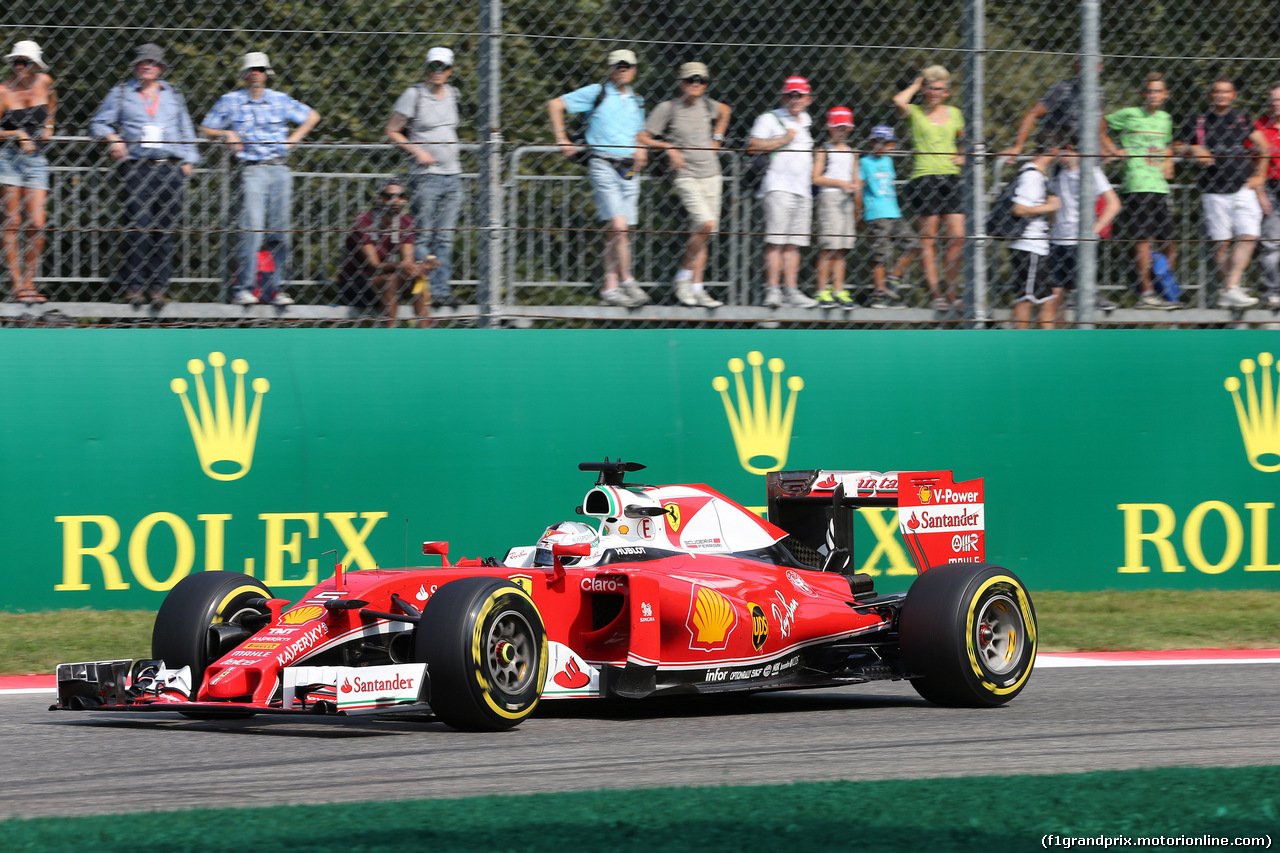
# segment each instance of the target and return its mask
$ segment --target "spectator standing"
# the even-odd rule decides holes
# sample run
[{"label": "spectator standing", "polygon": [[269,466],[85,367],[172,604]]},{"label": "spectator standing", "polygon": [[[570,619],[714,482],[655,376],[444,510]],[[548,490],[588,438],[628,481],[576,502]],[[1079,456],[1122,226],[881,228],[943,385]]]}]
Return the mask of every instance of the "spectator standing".
[{"label": "spectator standing", "polygon": [[813,184],[818,187],[817,198],[818,239],[819,253],[816,278],[816,300],[822,308],[837,305],[850,311],[855,305],[845,287],[846,253],[853,248],[856,232],[857,208],[861,201],[861,181],[857,154],[846,141],[854,126],[854,116],[850,107],[838,106],[828,110],[826,124],[829,140],[814,151]]},{"label": "spectator standing", "polygon": [[639,172],[647,161],[647,148],[639,142],[645,119],[643,100],[633,87],[637,72],[637,55],[629,49],[617,49],[607,55],[608,79],[605,83],[589,85],[548,101],[547,109],[554,137],[565,157],[573,158],[579,153],[565,129],[565,114],[588,114],[585,142],[589,150],[588,168],[599,220],[606,224],[604,259],[604,281],[600,295],[601,304],[633,308],[651,300],[633,277],[629,229],[638,223]]},{"label": "spectator standing", "polygon": [[231,145],[236,153],[242,198],[237,278],[230,295],[230,302],[246,306],[259,301],[252,290],[257,279],[257,253],[265,244],[271,247],[275,267],[260,298],[262,302],[284,307],[294,302],[281,288],[287,262],[290,240],[292,189],[292,172],[287,163],[291,151],[317,124],[321,116],[309,106],[280,91],[266,88],[266,80],[274,74],[267,53],[247,52],[241,60],[243,88],[222,95],[200,125],[202,133]]},{"label": "spectator standing", "polygon": [[3,250],[10,275],[13,299],[23,303],[43,303],[48,299],[34,287],[45,240],[46,206],[49,187],[48,161],[42,150],[53,132],[56,109],[56,93],[39,45],[33,41],[19,41],[5,58],[12,71],[0,86],[0,186],[3,190]]},{"label": "spectator standing", "polygon": [[[1024,114],[1017,131],[1014,145],[1001,153],[1001,157],[1012,159],[1020,155],[1039,123],[1040,133],[1057,134],[1063,138],[1079,138],[1081,104],[1080,62],[1078,58],[1073,63],[1073,77],[1053,83],[1041,98]],[[1108,158],[1119,153],[1107,133],[1106,119],[1100,119],[1098,133],[1101,153]],[[1100,61],[1096,69],[1100,74],[1103,68]]]},{"label": "spectator standing", "polygon": [[451,287],[452,247],[462,196],[460,151],[457,129],[459,123],[458,90],[449,84],[454,62],[454,51],[444,47],[432,47],[427,54],[427,72],[425,81],[403,92],[396,101],[385,129],[386,135],[412,158],[408,178],[412,201],[412,213],[420,229],[414,250],[420,263],[433,254],[437,263],[431,275],[431,303],[436,306],[457,307],[460,303]]},{"label": "spectator standing", "polygon": [[723,175],[718,153],[723,143],[731,115],[731,107],[706,96],[710,78],[707,66],[699,61],[681,64],[678,74],[680,97],[660,103],[648,117],[640,136],[641,143],[664,152],[675,175],[673,182],[677,193],[690,218],[690,235],[674,282],[678,301],[685,306],[713,308],[723,305],[704,291],[704,279],[710,237],[717,232],[722,205]]},{"label": "spectator standing", "polygon": [[1013,314],[1015,328],[1027,330],[1031,326],[1033,306],[1039,306],[1039,323],[1041,328],[1053,328],[1062,291],[1051,282],[1047,261],[1049,254],[1049,224],[1046,215],[1060,209],[1061,199],[1051,194],[1047,172],[1058,156],[1058,149],[1051,144],[1043,144],[1029,164],[1022,167],[1018,174],[1013,199],[1013,216],[1029,219],[1020,237],[1010,244],[1010,264],[1012,283],[1016,293]]},{"label": "spectator standing", "polygon": [[[340,291],[344,303],[366,308],[379,302],[386,311],[386,326],[394,328],[400,324],[397,315],[401,292],[410,288],[420,274],[433,268],[436,259],[428,254],[420,265],[415,259],[416,224],[414,218],[405,213],[406,189],[400,182],[392,181],[380,188],[376,207],[358,215],[345,241],[345,254],[339,276]],[[430,323],[429,292],[426,288],[415,295],[414,304],[418,328],[426,328]]]},{"label": "spectator standing", "polygon": [[[920,252],[920,243],[915,233],[902,217],[896,190],[896,168],[890,155],[896,146],[896,136],[892,127],[878,124],[872,130],[867,145],[869,152],[860,157],[860,174],[862,182],[865,225],[867,236],[872,240],[874,290],[871,301],[871,308],[904,308],[898,293],[901,277]],[[902,252],[890,269],[895,246]]]},{"label": "spectator standing", "polygon": [[1262,199],[1269,160],[1267,141],[1261,131],[1256,130],[1246,114],[1232,107],[1238,95],[1233,82],[1225,76],[1214,79],[1209,91],[1211,105],[1209,110],[1191,118],[1178,133],[1177,151],[1190,154],[1201,169],[1198,181],[1209,240],[1216,242],[1215,257],[1224,284],[1218,299],[1219,308],[1244,309],[1257,304],[1258,300],[1245,292],[1240,284],[1261,232]]},{"label": "spectator standing", "polygon": [[781,93],[782,107],[759,115],[753,123],[747,150],[751,154],[769,154],[769,163],[758,193],[764,202],[765,224],[764,264],[766,280],[765,307],[812,307],[819,304],[798,289],[799,247],[809,245],[812,225],[813,142],[810,129],[813,120],[806,111],[812,100],[811,86],[806,78],[792,75],[784,81]]},{"label": "spectator standing", "polygon": [[1167,300],[1155,291],[1152,274],[1152,250],[1159,250],[1165,254],[1171,271],[1176,265],[1177,256],[1170,200],[1169,180],[1173,178],[1174,162],[1172,156],[1172,119],[1162,108],[1170,93],[1161,73],[1148,74],[1142,89],[1144,106],[1125,108],[1105,117],[1109,128],[1118,134],[1119,148],[1117,155],[1124,158],[1125,168],[1121,192],[1124,196],[1124,215],[1121,220],[1126,237],[1134,241],[1135,260],[1139,276],[1140,295],[1138,304],[1140,308],[1171,309],[1179,307],[1178,303]]},{"label": "spectator standing", "polygon": [[1270,87],[1268,101],[1268,114],[1256,120],[1253,125],[1257,131],[1263,134],[1269,146],[1268,168],[1262,201],[1264,215],[1261,227],[1261,251],[1260,259],[1266,294],[1267,307],[1273,311],[1280,310],[1280,83],[1275,83]]},{"label": "spectator standing", "polygon": [[183,206],[185,182],[198,162],[194,126],[181,91],[161,78],[167,66],[162,48],[150,42],[137,48],[132,64],[135,79],[112,88],[90,122],[91,137],[109,142],[108,156],[119,163],[125,220],[124,247],[120,279],[126,289],[126,298],[132,305],[144,305],[149,295],[152,305],[163,307],[171,271],[175,228]]},{"label": "spectator standing", "polygon": [[[944,103],[950,94],[950,73],[939,64],[924,69],[911,85],[894,96],[893,103],[899,112],[908,118],[915,150],[912,173],[906,189],[907,202],[919,217],[918,230],[922,246],[922,265],[935,310],[964,309],[958,294],[965,231],[960,174],[965,159],[959,148],[964,135],[964,120],[960,110]],[[936,244],[944,226],[947,239],[942,276],[946,289],[945,297],[939,288],[939,275]],[[923,107],[912,103],[913,97],[923,92]]]},{"label": "spectator standing", "polygon": [[[1049,236],[1049,253],[1048,257],[1054,300],[1042,306],[1041,314],[1042,325],[1047,322],[1050,328],[1062,303],[1061,295],[1075,288],[1078,254],[1081,202],[1081,160],[1074,137],[1063,141],[1058,158],[1059,169],[1049,182],[1049,194],[1059,199],[1060,207],[1055,213]],[[1099,238],[1120,212],[1122,207],[1121,199],[1096,161],[1092,165],[1095,196],[1089,203],[1097,210],[1099,198],[1104,203],[1093,225],[1094,238]],[[1098,307],[1110,311],[1115,305],[1098,297]]]}]

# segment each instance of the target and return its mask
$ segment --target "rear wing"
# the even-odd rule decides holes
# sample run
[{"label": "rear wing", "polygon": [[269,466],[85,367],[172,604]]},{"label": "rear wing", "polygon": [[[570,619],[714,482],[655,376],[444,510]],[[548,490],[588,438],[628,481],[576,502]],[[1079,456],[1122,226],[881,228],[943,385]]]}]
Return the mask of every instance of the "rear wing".
[{"label": "rear wing", "polygon": [[854,553],[853,510],[864,508],[896,508],[899,530],[919,573],[942,563],[985,562],[985,520],[983,479],[955,482],[951,471],[908,472],[837,471],[819,470],[771,472],[767,477],[769,520],[825,556],[824,570],[850,572]]}]

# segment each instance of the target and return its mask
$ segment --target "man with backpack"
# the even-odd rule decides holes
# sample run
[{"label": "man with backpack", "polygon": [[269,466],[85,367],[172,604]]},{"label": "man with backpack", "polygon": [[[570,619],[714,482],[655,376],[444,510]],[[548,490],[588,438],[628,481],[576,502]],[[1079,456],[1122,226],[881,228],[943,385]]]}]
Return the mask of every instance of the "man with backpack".
[{"label": "man with backpack", "polygon": [[1012,215],[1023,223],[1010,246],[1011,282],[1015,291],[1013,313],[1015,329],[1030,329],[1033,306],[1039,306],[1039,320],[1041,328],[1053,328],[1062,288],[1054,287],[1048,270],[1049,242],[1049,226],[1047,215],[1061,209],[1060,199],[1051,193],[1047,172],[1060,153],[1056,142],[1043,141],[1032,160],[1021,168],[1013,184]]},{"label": "man with backpack", "polygon": [[427,80],[405,91],[397,100],[385,130],[386,136],[412,157],[408,179],[413,215],[420,231],[414,245],[415,261],[421,266],[429,255],[435,255],[436,265],[431,274],[431,303],[437,307],[456,307],[461,303],[451,289],[451,252],[462,196],[460,152],[457,128],[459,121],[457,89],[447,83],[452,73],[454,54],[450,48],[434,47],[427,52]]},{"label": "man with backpack", "polygon": [[580,152],[565,128],[565,114],[587,114],[585,143],[589,150],[588,168],[599,220],[606,223],[603,284],[599,300],[606,306],[635,307],[651,301],[632,276],[629,228],[638,224],[639,172],[647,161],[647,148],[638,141],[644,126],[643,98],[632,89],[637,73],[637,55],[629,49],[616,49],[607,55],[609,74],[607,82],[588,85],[547,102],[548,115],[556,143],[567,158],[576,159]]},{"label": "man with backpack", "polygon": [[710,80],[707,66],[700,62],[687,62],[680,66],[678,74],[680,97],[658,104],[646,121],[639,141],[667,157],[676,191],[690,217],[690,234],[680,266],[674,280],[678,302],[689,307],[715,308],[724,304],[705,293],[703,281],[708,255],[708,241],[717,229],[721,208],[723,176],[718,156],[731,116],[731,108],[706,96]]}]

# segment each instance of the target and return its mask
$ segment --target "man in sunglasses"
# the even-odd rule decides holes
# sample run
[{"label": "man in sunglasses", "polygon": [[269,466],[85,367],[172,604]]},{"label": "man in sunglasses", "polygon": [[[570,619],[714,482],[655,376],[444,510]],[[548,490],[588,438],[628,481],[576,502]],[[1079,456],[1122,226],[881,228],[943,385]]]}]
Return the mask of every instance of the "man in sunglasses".
[{"label": "man in sunglasses", "polygon": [[703,281],[708,255],[708,240],[717,230],[722,198],[722,169],[717,152],[723,143],[731,115],[731,108],[706,96],[710,80],[707,66],[700,62],[688,62],[680,66],[678,77],[680,97],[659,104],[649,116],[640,137],[642,143],[665,152],[674,175],[674,187],[690,217],[690,234],[680,266],[674,281],[678,301],[684,306],[714,308],[724,304],[705,293]]},{"label": "man in sunglasses", "polygon": [[[284,307],[294,302],[280,287],[287,261],[291,227],[292,173],[286,161],[294,148],[318,123],[320,116],[314,109],[282,92],[266,88],[266,79],[274,73],[266,53],[249,51],[240,61],[244,87],[223,95],[206,116],[199,129],[208,136],[233,147],[239,168],[242,203],[238,252],[238,274],[229,297],[232,304],[249,305],[260,302]],[[257,280],[257,256],[265,241],[273,253],[274,269],[260,295],[254,296],[254,286]]]},{"label": "man in sunglasses", "polygon": [[[406,190],[403,184],[392,180],[379,189],[376,207],[358,215],[346,239],[344,260],[339,274],[340,298],[343,303],[362,309],[380,305],[386,310],[386,326],[393,328],[399,325],[398,310],[401,293],[409,289],[418,276],[434,268],[436,260],[428,255],[421,264],[415,260],[415,220],[405,212]],[[414,305],[418,328],[429,326],[429,295],[425,290],[414,295]]]},{"label": "man in sunglasses", "polygon": [[460,155],[457,128],[459,121],[457,88],[449,85],[455,54],[450,48],[434,47],[427,52],[426,80],[403,92],[396,101],[385,129],[386,136],[411,158],[408,179],[413,211],[419,230],[415,251],[419,264],[431,253],[437,262],[431,277],[431,301],[434,306],[456,307],[461,303],[451,289],[451,252],[462,196]]},{"label": "man in sunglasses", "polygon": [[632,50],[618,49],[608,54],[609,77],[605,83],[592,84],[551,100],[546,106],[556,142],[565,156],[572,158],[579,152],[565,129],[565,114],[588,114],[585,141],[590,150],[589,172],[599,219],[606,224],[604,263],[604,282],[600,295],[601,303],[608,306],[633,307],[649,302],[649,297],[632,276],[631,253],[628,229],[638,223],[639,172],[647,162],[647,148],[638,141],[644,126],[643,98],[632,89],[637,71],[637,56]]}]

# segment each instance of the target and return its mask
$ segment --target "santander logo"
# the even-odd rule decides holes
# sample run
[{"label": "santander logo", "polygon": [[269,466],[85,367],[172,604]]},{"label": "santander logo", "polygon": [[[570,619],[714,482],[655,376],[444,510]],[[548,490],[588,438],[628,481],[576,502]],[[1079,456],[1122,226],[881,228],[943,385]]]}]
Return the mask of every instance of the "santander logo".
[{"label": "santander logo", "polygon": [[352,688],[349,678],[344,680],[340,688],[341,692],[346,693],[351,692]]},{"label": "santander logo", "polygon": [[590,682],[590,676],[581,670],[575,660],[571,658],[562,670],[552,678],[556,684],[567,689],[575,689],[587,686]]}]

